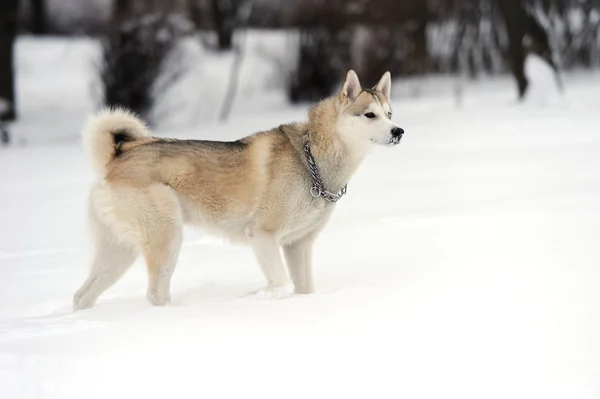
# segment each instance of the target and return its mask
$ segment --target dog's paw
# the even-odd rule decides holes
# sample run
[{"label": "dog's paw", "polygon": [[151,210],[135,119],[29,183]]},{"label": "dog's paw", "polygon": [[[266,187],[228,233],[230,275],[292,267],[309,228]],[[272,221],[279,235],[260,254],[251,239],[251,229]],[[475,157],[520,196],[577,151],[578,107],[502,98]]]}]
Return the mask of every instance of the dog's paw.
[{"label": "dog's paw", "polygon": [[85,296],[81,296],[76,294],[73,299],[73,310],[76,311],[92,308],[95,302],[96,301]]},{"label": "dog's paw", "polygon": [[250,295],[254,298],[259,299],[283,299],[291,297],[293,293],[293,287],[286,285],[287,286],[273,287],[267,287],[260,290]]},{"label": "dog's paw", "polygon": [[294,294],[305,295],[313,294],[316,292],[312,283],[308,283],[306,284],[298,284],[296,285],[294,290]]},{"label": "dog's paw", "polygon": [[148,301],[151,305],[161,307],[165,306],[170,305],[170,295],[163,293],[159,293],[154,290],[149,290],[151,291],[148,291],[146,296]]}]

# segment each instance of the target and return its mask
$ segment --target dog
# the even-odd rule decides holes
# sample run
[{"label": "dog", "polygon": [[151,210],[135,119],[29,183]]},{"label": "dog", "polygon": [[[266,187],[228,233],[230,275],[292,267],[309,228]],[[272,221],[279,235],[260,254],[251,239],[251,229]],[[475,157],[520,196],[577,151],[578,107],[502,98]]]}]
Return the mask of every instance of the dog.
[{"label": "dog", "polygon": [[[237,242],[250,245],[267,281],[266,287],[254,293],[260,298],[281,298],[296,294],[314,293],[312,270],[312,245],[334,211],[335,203],[346,193],[346,184],[374,145],[392,146],[399,143],[404,131],[391,121],[392,113],[390,104],[391,76],[387,71],[373,89],[363,89],[355,72],[350,69],[339,93],[312,106],[306,122],[286,124],[230,142],[152,138],[145,124],[132,113],[121,108],[106,109],[92,117],[83,131],[84,147],[99,178],[90,189],[88,213],[95,249],[95,256],[89,276],[74,296],[74,310],[91,308],[100,296],[124,274],[140,254],[145,258],[148,274],[147,300],[153,305],[162,306],[170,303],[170,284],[182,242],[184,223],[198,226]],[[287,266],[287,272],[280,251],[281,247]]]}]

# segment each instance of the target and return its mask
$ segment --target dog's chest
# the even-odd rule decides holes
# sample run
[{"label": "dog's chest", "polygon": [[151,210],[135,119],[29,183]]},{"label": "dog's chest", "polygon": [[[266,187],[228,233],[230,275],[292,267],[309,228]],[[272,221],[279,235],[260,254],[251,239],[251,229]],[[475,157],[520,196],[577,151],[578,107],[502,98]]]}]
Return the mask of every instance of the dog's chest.
[{"label": "dog's chest", "polygon": [[319,230],[325,225],[333,210],[334,206],[328,203],[323,198],[311,198],[298,204],[289,214],[281,234],[281,239],[282,243],[288,242],[292,242],[307,235]]}]

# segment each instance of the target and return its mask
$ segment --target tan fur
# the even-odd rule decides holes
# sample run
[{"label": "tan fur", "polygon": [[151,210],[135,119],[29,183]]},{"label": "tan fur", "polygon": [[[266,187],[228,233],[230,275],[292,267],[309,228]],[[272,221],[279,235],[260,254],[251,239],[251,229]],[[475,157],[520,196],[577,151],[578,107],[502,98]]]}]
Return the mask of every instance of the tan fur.
[{"label": "tan fur", "polygon": [[[303,148],[304,139],[308,138],[327,189],[336,193],[346,184],[363,159],[371,143],[389,139],[389,130],[395,126],[387,120],[389,84],[382,77],[383,89],[362,91],[356,75],[351,70],[339,95],[322,101],[310,110],[307,122],[288,124],[229,143],[151,138],[141,120],[123,110],[104,111],[90,122],[84,134],[86,147],[99,177],[90,194],[90,217],[96,245],[96,257],[88,279],[74,296],[74,308],[79,309],[93,306],[98,296],[118,280],[140,252],[146,260],[149,278],[147,297],[153,305],[164,305],[170,301],[170,280],[176,264],[185,223],[201,227],[233,240],[251,245],[269,285],[258,294],[267,297],[280,297],[288,295],[289,280],[279,251],[282,247],[296,293],[310,293],[314,290],[311,267],[312,243],[329,218],[335,205],[309,194],[312,182]],[[362,114],[371,110],[377,112],[380,119],[370,122]]]}]

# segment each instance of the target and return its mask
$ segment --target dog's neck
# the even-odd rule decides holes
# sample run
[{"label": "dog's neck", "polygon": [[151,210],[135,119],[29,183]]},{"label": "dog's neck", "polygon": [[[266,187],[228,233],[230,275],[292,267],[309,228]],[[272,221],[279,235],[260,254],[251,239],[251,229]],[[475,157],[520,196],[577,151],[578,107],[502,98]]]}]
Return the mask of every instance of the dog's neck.
[{"label": "dog's neck", "polygon": [[323,101],[309,111],[309,116],[306,127],[311,145],[311,151],[320,170],[326,189],[331,192],[337,193],[347,184],[366,156],[367,151],[363,148],[352,148],[342,141],[341,134],[338,130],[337,120],[340,104],[337,96]]}]

